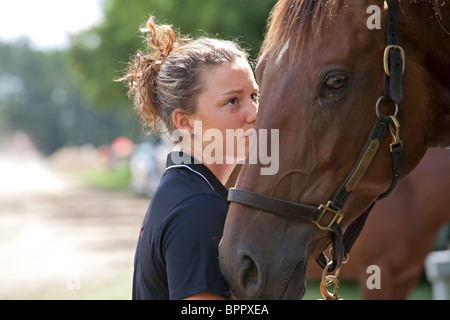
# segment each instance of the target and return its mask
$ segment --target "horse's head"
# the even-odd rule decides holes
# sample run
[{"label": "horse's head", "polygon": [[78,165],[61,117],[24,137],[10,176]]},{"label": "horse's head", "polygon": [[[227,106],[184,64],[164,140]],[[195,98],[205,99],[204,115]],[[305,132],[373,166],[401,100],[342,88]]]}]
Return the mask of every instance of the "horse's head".
[{"label": "horse's head", "polygon": [[[375,11],[368,11],[369,3],[364,1],[287,1],[280,1],[274,10],[256,73],[261,90],[261,102],[255,129],[279,129],[279,172],[272,176],[260,176],[261,165],[246,164],[242,169],[237,188],[279,199],[306,204],[316,208],[329,202],[352,172],[377,118],[376,106],[383,91],[383,53],[385,49],[387,11],[382,1],[371,1],[380,9],[381,29],[368,29],[368,20]],[[324,231],[306,219],[284,216],[264,209],[232,202],[230,207],[220,248],[220,259],[222,271],[235,295],[243,299],[299,299],[305,294],[305,275],[308,261],[318,255],[329,243],[328,231]],[[409,2],[401,7],[399,26],[399,40],[406,54],[406,69],[403,79],[404,99],[400,105],[397,118],[401,126],[400,132],[404,148],[403,176],[407,174],[417,165],[430,144],[448,145],[448,109],[449,85],[446,79],[449,69],[448,54],[448,39],[437,20],[428,18],[430,8],[424,5],[423,13],[417,4]],[[349,188],[351,192],[341,211],[343,218],[339,225],[344,229],[391,187],[393,179],[393,161],[389,146],[393,141],[389,128],[385,137],[380,143],[378,151],[369,165]],[[381,101],[378,106],[380,113],[388,116],[396,113],[394,102]],[[429,33],[442,35],[447,42],[437,49],[446,52],[432,53],[428,50],[436,39]],[[439,130],[436,126],[439,111],[447,117]]]}]

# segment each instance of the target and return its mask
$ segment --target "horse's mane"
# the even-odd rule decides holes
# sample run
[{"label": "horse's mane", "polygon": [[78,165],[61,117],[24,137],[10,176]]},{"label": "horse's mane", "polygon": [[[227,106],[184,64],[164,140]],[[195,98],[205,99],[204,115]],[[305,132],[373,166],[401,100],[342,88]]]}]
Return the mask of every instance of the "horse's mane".
[{"label": "horse's mane", "polygon": [[[306,41],[313,39],[320,42],[321,31],[328,20],[336,14],[342,8],[348,5],[347,0],[281,0],[274,6],[269,19],[267,32],[261,48],[260,57],[269,51],[276,52],[280,51],[286,42],[290,39],[290,49],[295,53],[303,46]],[[446,2],[446,0],[407,0],[421,5],[427,3],[436,17],[439,24],[444,31],[448,34],[443,25],[443,21],[440,9]],[[299,34],[305,35],[307,36],[299,36]]]}]

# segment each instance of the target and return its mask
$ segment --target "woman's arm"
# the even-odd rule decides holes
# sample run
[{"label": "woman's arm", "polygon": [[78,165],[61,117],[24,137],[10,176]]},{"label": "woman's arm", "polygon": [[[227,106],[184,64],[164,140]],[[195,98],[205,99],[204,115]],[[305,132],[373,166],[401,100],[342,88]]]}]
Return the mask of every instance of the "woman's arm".
[{"label": "woman's arm", "polygon": [[182,300],[227,300],[226,298],[220,295],[207,292],[202,292],[186,298]]}]

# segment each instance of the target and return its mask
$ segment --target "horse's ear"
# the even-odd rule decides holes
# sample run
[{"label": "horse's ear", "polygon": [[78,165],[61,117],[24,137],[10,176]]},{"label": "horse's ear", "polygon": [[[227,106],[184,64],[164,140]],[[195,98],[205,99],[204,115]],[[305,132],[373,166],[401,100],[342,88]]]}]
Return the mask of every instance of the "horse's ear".
[{"label": "horse's ear", "polygon": [[260,87],[261,85],[262,78],[267,62],[267,52],[266,52],[260,56],[257,64],[255,70],[255,77],[257,82]]}]

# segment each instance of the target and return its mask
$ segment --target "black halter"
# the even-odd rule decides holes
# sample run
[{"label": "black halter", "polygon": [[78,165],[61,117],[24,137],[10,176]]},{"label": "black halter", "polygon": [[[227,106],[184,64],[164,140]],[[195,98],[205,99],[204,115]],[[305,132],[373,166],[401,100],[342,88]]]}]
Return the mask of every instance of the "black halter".
[{"label": "black halter", "polygon": [[[405,55],[403,50],[398,44],[398,0],[388,0],[388,18],[386,28],[387,43],[383,61],[385,71],[383,93],[376,105],[377,118],[370,134],[352,170],[330,201],[317,207],[271,197],[261,194],[241,189],[232,188],[229,192],[228,201],[237,203],[275,214],[312,221],[320,230],[328,231],[331,238],[333,265],[328,271],[332,272],[340,267],[356,241],[375,202],[358,218],[349,226],[344,235],[340,226],[343,217],[342,210],[348,198],[355,189],[369,168],[381,145],[388,129],[391,133],[393,141],[390,147],[393,159],[393,180],[389,189],[377,199],[379,200],[387,196],[394,190],[398,183],[403,169],[403,144],[399,136],[399,130],[400,126],[397,117],[399,109],[399,104],[403,99],[402,82],[405,65]],[[393,115],[387,116],[381,113],[379,107],[382,101],[392,102],[395,106],[395,111]],[[322,253],[316,260],[321,267],[325,268],[329,262],[327,257]]]}]

